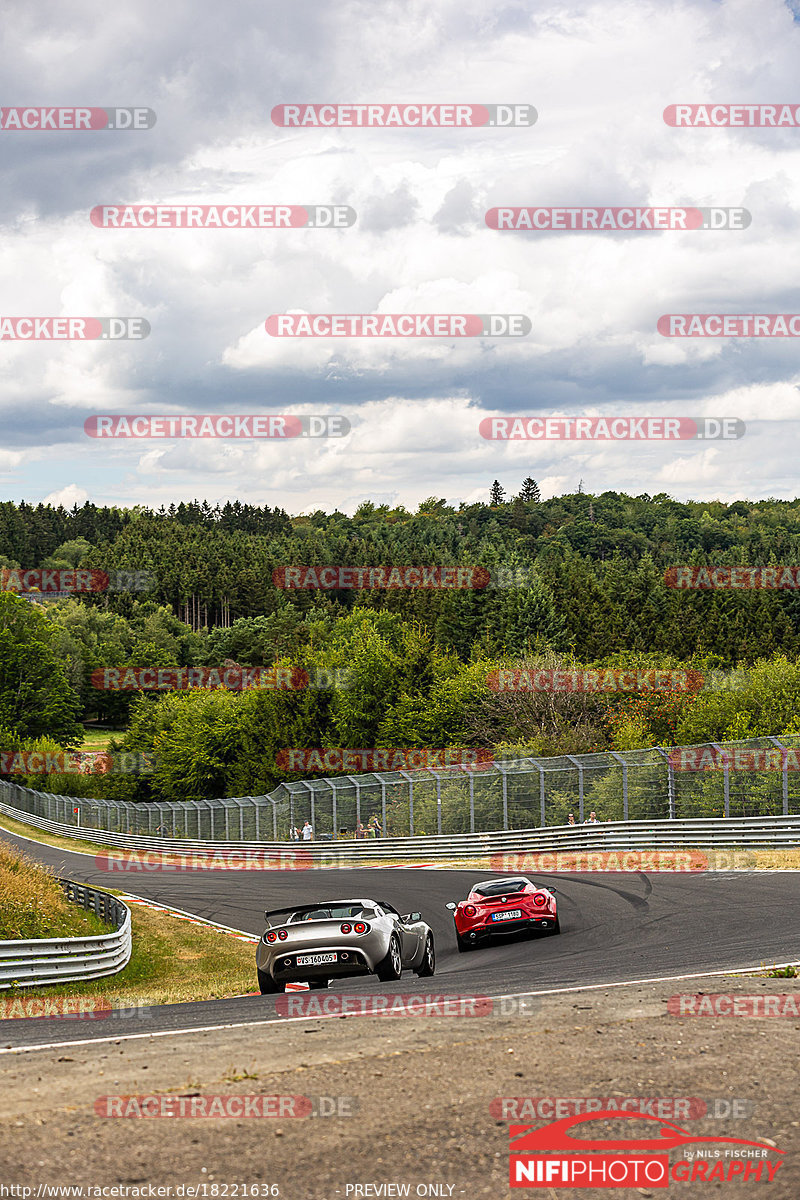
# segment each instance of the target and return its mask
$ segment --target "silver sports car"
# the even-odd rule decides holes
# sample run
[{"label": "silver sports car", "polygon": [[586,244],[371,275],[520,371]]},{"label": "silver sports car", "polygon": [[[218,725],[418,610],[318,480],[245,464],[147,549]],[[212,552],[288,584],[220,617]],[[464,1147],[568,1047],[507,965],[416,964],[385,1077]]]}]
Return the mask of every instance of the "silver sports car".
[{"label": "silver sports car", "polygon": [[417,911],[402,916],[390,903],[368,899],[346,899],[272,910],[265,913],[267,927],[259,943],[256,955],[258,982],[262,994],[284,992],[287,981],[306,981],[312,989],[326,988],[332,978],[374,974],[382,981],[399,980],[404,968],[411,968],[419,976],[432,976],[436,970],[433,932]]}]

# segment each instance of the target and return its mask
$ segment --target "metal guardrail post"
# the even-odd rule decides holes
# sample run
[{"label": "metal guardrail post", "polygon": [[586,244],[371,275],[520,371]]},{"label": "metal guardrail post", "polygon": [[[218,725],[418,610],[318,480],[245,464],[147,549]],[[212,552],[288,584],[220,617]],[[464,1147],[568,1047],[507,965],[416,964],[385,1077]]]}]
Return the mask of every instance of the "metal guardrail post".
[{"label": "metal guardrail post", "polygon": [[627,822],[629,819],[628,794],[628,764],[618,753],[611,751],[607,751],[611,756],[622,765],[623,789],[623,820]]},{"label": "metal guardrail post", "polygon": [[782,808],[784,817],[789,815],[788,796],[788,750],[775,736],[769,736],[768,740],[782,750]]}]

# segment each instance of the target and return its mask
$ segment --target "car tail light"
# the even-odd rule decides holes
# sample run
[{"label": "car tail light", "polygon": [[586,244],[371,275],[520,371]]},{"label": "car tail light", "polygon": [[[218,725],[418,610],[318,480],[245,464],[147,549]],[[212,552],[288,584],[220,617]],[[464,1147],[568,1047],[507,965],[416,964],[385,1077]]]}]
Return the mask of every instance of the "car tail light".
[{"label": "car tail light", "polygon": [[343,934],[347,934],[351,933],[352,929],[351,925],[345,921],[340,927],[340,929]]},{"label": "car tail light", "polygon": [[370,927],[366,923],[362,922],[357,922],[353,927],[355,934],[364,934],[368,932]]},{"label": "car tail light", "polygon": [[288,937],[288,932],[285,930],[280,930],[277,935],[280,940],[286,940]]},{"label": "car tail light", "polygon": [[464,915],[470,916],[470,917],[475,915],[477,911],[476,907],[472,904],[468,904],[463,908]]},{"label": "car tail light", "polygon": [[534,904],[538,906],[542,906],[546,904],[546,897],[541,894],[536,894],[533,898]]},{"label": "car tail light", "polygon": [[267,941],[273,943],[277,940],[277,936],[275,932],[271,931],[266,934]]}]

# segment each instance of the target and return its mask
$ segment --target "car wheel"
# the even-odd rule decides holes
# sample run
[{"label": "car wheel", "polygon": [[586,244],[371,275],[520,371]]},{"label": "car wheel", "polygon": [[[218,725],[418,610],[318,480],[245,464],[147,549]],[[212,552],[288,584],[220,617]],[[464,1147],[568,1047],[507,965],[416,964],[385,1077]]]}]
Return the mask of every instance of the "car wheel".
[{"label": "car wheel", "polygon": [[556,916],[555,924],[553,928],[550,932],[551,937],[553,935],[560,934],[561,931],[559,918]]},{"label": "car wheel", "polygon": [[259,969],[257,969],[258,982],[261,995],[268,994],[285,993],[285,983],[280,983],[275,981],[269,972],[263,972]]},{"label": "car wheel", "polygon": [[473,947],[474,943],[464,939],[456,931],[456,939],[459,952],[464,953],[470,951]]},{"label": "car wheel", "polygon": [[400,946],[396,935],[392,934],[386,956],[376,967],[376,973],[380,981],[395,981],[401,979],[402,965]]},{"label": "car wheel", "polygon": [[432,933],[428,933],[426,940],[422,961],[419,967],[416,971],[417,977],[429,977],[435,975],[435,951],[433,937]]},{"label": "car wheel", "polygon": [[329,984],[329,979],[313,979],[309,981],[309,990],[323,990],[328,988]]}]

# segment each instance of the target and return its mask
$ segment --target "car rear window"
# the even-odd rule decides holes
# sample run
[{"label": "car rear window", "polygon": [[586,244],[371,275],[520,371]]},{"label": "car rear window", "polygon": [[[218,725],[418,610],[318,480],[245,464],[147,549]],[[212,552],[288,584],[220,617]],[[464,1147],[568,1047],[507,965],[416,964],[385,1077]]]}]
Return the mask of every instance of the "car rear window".
[{"label": "car rear window", "polygon": [[503,894],[511,894],[517,892],[524,891],[527,886],[528,881],[524,879],[515,879],[517,880],[498,881],[494,881],[478,885],[473,889],[475,893],[488,897]]},{"label": "car rear window", "polygon": [[341,906],[323,907],[309,911],[294,913],[289,917],[287,923],[297,923],[316,920],[333,919],[339,920],[360,917],[365,911],[362,905],[351,905],[347,906]]}]

